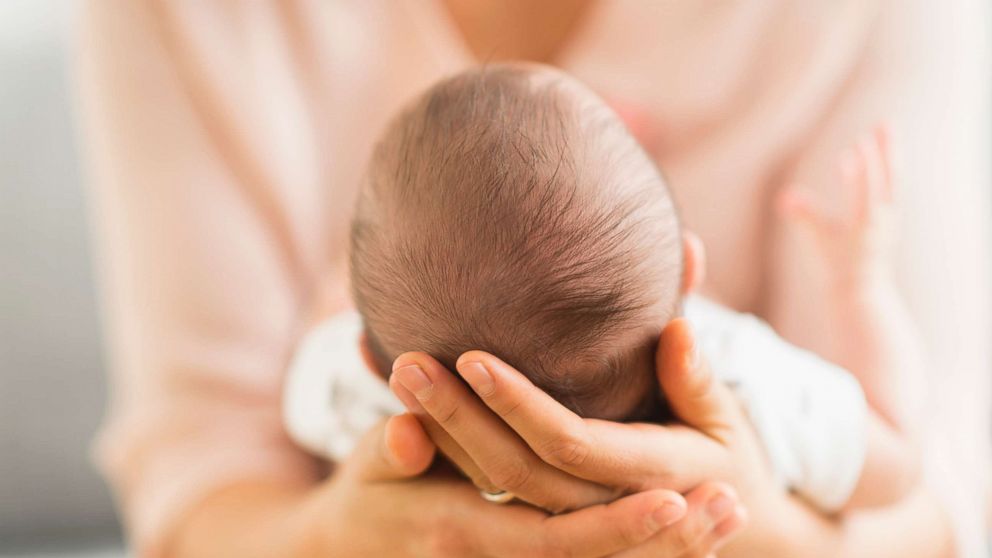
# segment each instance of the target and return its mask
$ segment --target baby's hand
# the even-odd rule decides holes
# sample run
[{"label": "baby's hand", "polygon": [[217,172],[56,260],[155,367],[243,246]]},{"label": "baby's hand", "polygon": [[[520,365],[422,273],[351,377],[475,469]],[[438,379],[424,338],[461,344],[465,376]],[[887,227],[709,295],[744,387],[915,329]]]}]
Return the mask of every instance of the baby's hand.
[{"label": "baby's hand", "polygon": [[861,139],[855,147],[844,152],[840,158],[838,169],[840,188],[832,191],[832,199],[823,199],[795,186],[786,189],[779,198],[779,211],[785,218],[797,223],[813,239],[818,251],[825,259],[827,272],[837,275],[832,278],[845,285],[859,285],[876,278],[887,269],[894,233],[893,185],[889,135],[887,127],[879,126],[874,132]]}]

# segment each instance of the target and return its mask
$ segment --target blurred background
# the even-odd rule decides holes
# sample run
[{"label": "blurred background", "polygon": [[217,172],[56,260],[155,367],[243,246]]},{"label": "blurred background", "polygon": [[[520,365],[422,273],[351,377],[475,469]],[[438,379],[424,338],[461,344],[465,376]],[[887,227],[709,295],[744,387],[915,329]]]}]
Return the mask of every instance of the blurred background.
[{"label": "blurred background", "polygon": [[89,461],[89,444],[100,420],[105,396],[98,317],[96,309],[84,195],[76,151],[72,109],[73,97],[67,57],[74,3],[69,0],[0,0],[0,258],[0,428],[0,556],[62,556],[110,557],[120,554],[119,531],[107,489]]}]

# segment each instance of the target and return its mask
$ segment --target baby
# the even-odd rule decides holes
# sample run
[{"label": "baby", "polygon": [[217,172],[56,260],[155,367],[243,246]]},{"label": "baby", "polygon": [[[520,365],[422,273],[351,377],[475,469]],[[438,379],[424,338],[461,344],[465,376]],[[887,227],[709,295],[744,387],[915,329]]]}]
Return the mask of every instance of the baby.
[{"label": "baby", "polygon": [[672,319],[684,314],[695,326],[700,346],[717,375],[735,389],[768,453],[770,463],[783,482],[827,512],[890,501],[904,493],[909,475],[895,474],[913,463],[898,433],[869,409],[860,385],[849,373],[781,340],[763,323],[687,293],[701,279],[702,249],[684,229],[662,175],[614,113],[582,85],[555,71],[533,66],[492,66],[460,74],[435,85],[392,122],[375,150],[357,208],[352,230],[351,277],[356,311],[334,317],[313,332],[302,346],[288,378],[285,407],[288,431],[302,444],[335,460],[345,457],[358,437],[377,419],[403,410],[385,385],[394,359],[405,351],[424,351],[452,369],[460,353],[474,349],[490,352],[517,368],[541,388],[581,416],[623,421],[666,420],[652,363],[660,330]]}]

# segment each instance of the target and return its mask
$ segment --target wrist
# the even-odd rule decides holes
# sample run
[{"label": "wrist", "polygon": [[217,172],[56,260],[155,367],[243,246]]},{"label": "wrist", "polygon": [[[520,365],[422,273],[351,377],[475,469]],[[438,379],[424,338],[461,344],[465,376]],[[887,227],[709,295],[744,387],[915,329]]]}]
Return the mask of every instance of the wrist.
[{"label": "wrist", "polygon": [[251,482],[246,482],[225,488],[205,500],[182,519],[168,545],[169,555],[192,558],[235,555],[247,558],[269,556],[314,556],[309,551],[307,534],[310,528],[309,488]]},{"label": "wrist", "polygon": [[345,547],[346,524],[343,520],[345,515],[340,510],[343,499],[339,493],[345,488],[332,477],[330,481],[325,483],[322,487],[312,490],[294,510],[283,532],[282,547],[287,550],[285,555],[295,558],[321,557],[330,555],[345,556],[342,552]]},{"label": "wrist", "polygon": [[780,497],[762,500],[759,506],[748,509],[750,518],[748,526],[741,536],[737,537],[721,555],[748,557],[753,556],[786,557],[800,556],[816,558],[834,558],[839,555],[842,528],[839,523],[825,517],[798,498],[783,492]]},{"label": "wrist", "polygon": [[894,281],[890,269],[883,264],[857,266],[852,269],[838,269],[829,274],[828,283],[829,294],[835,302],[853,304],[863,304],[875,300],[879,293],[894,288]]}]

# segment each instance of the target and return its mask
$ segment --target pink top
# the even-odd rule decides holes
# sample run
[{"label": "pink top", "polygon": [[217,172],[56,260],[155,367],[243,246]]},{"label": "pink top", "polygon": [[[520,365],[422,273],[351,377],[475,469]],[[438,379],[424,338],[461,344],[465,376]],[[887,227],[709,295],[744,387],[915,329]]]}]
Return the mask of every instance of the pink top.
[{"label": "pink top", "polygon": [[[475,63],[443,8],[428,0],[300,0],[237,2],[105,0],[86,2],[81,19],[79,80],[102,262],[103,295],[112,350],[114,396],[96,454],[119,494],[131,535],[143,554],[152,555],[181,513],[224,484],[261,476],[310,483],[320,477],[316,464],[288,441],[280,422],[281,383],[288,358],[312,316],[345,306],[345,241],[354,191],[373,140],[389,116],[407,99],[440,77]],[[900,185],[905,215],[899,277],[927,341],[933,373],[931,467],[963,530],[976,536],[984,526],[980,499],[989,469],[989,295],[987,207],[988,44],[982,43],[989,6],[980,0],[935,3],[924,0],[859,0],[712,2],[614,1],[598,5],[555,62],[615,103],[663,166],[690,226],[701,235],[710,253],[707,293],[736,308],[762,314],[794,342],[818,348],[810,327],[818,315],[801,256],[772,217],[773,192],[789,181],[829,189],[838,152],[881,119],[892,121],[904,157]]]}]

